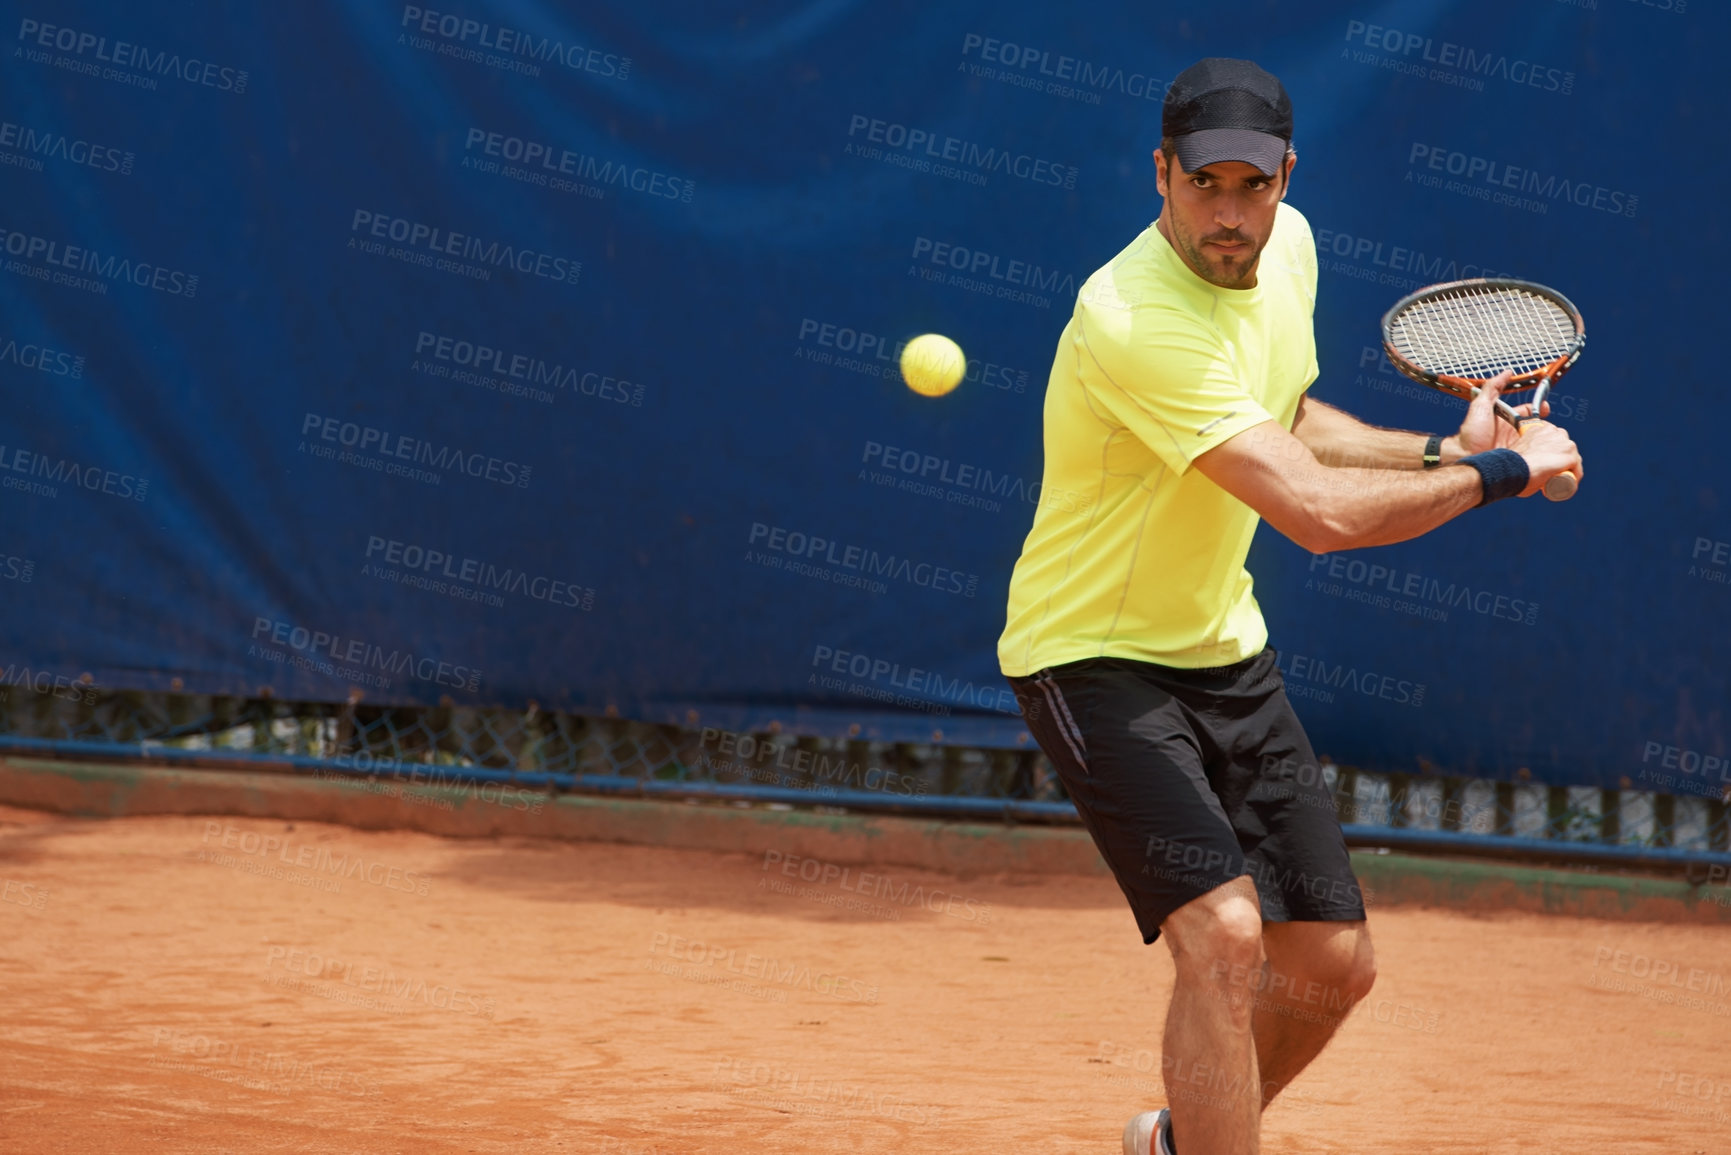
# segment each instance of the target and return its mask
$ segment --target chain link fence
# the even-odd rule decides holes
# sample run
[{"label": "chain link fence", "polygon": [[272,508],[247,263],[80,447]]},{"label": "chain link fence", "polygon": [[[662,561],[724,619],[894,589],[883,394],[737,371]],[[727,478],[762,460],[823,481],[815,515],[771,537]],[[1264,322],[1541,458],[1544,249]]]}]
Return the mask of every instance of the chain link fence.
[{"label": "chain link fence", "polygon": [[[300,770],[440,782],[507,781],[548,790],[712,797],[749,803],[1073,823],[1078,820],[1047,760],[1036,748],[998,749],[725,731],[696,725],[679,726],[554,712],[445,706],[420,708],[117,691],[64,681],[52,687],[6,686],[0,705],[0,748],[53,755],[130,757],[181,763],[268,764]],[[1451,849],[1552,849],[1558,858],[1578,857],[1591,848],[1640,852],[1623,856],[1686,863],[1731,863],[1731,822],[1724,796],[1559,786],[1334,766],[1325,758],[1319,770],[1351,838],[1359,842],[1421,843]]]}]

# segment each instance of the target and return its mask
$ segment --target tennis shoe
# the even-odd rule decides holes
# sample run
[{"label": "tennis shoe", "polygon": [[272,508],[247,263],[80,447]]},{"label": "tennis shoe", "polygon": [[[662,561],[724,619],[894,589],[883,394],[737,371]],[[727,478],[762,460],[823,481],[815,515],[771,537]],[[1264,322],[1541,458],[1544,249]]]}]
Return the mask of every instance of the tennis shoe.
[{"label": "tennis shoe", "polygon": [[1123,1135],[1123,1155],[1174,1155],[1167,1141],[1167,1122],[1169,1113],[1166,1108],[1155,1112],[1146,1112],[1136,1115],[1127,1123]]}]

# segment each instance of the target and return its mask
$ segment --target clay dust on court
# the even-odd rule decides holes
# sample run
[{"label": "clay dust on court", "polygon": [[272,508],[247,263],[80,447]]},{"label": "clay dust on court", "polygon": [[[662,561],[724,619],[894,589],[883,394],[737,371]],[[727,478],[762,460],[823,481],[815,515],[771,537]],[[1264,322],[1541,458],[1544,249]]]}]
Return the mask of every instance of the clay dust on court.
[{"label": "clay dust on court", "polygon": [[[37,1152],[773,1153],[850,1152],[1115,1152],[1128,1115],[1164,1102],[1157,1046],[1172,973],[1165,947],[1144,948],[1109,878],[949,877],[890,866],[835,868],[794,858],[519,840],[465,840],[259,819],[163,817],[94,822],[0,808],[0,1151]],[[1379,907],[1371,907],[1381,978],[1330,1049],[1266,1116],[1264,1151],[1353,1155],[1731,1152],[1731,929]]]}]

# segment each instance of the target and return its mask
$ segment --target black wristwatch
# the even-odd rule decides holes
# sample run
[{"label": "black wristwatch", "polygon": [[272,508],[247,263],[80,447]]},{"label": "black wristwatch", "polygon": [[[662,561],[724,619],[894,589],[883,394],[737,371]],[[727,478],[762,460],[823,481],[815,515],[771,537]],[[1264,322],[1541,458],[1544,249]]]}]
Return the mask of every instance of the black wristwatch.
[{"label": "black wristwatch", "polygon": [[1439,435],[1432,434],[1427,440],[1423,453],[1423,468],[1428,470],[1435,468],[1440,465],[1440,449],[1443,438]]}]

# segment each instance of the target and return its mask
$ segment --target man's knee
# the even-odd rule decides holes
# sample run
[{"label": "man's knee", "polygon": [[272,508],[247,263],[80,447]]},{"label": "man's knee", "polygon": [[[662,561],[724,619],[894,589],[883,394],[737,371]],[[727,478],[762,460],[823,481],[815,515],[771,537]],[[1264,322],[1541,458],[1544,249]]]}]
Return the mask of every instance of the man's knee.
[{"label": "man's knee", "polygon": [[1367,932],[1361,930],[1345,983],[1354,1003],[1363,999],[1373,987],[1377,973],[1377,965]]},{"label": "man's knee", "polygon": [[[1367,996],[1376,978],[1376,962],[1367,929],[1361,924],[1354,929],[1340,929],[1323,937],[1295,938],[1281,931],[1272,935],[1268,948],[1270,972],[1267,992],[1271,998],[1287,1001],[1317,1002],[1343,1012]],[[1321,930],[1321,924],[1312,924],[1307,930]]]},{"label": "man's knee", "polygon": [[1198,898],[1173,913],[1163,925],[1181,979],[1204,980],[1216,985],[1246,986],[1259,973],[1263,959],[1261,914],[1253,884],[1242,877]]},{"label": "man's knee", "polygon": [[1354,935],[1347,936],[1333,956],[1318,961],[1331,972],[1324,978],[1343,992],[1351,1003],[1355,1004],[1366,996],[1374,984],[1376,973],[1376,962],[1367,929],[1361,924]]}]

